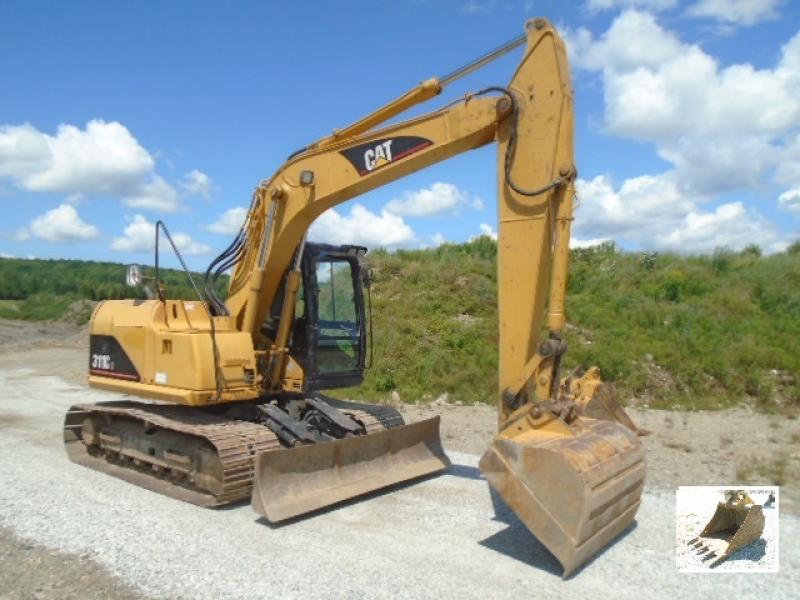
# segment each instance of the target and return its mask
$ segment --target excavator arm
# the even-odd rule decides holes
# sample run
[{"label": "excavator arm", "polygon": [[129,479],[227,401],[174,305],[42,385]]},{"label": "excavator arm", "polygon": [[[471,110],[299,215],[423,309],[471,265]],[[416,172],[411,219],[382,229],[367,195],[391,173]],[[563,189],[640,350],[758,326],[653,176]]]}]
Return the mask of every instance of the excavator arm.
[{"label": "excavator arm", "polygon": [[[277,340],[265,340],[259,330],[278,293],[294,294],[299,280],[284,286],[284,273],[293,270],[293,262],[311,224],[323,211],[421,169],[492,142],[498,142],[500,375],[502,398],[501,421],[527,400],[532,380],[539,397],[549,397],[555,386],[563,316],[575,168],[573,152],[573,96],[564,46],[554,29],[541,19],[528,24],[525,54],[507,89],[495,88],[474,94],[442,110],[378,130],[373,126],[441,91],[439,81],[433,78],[357,123],[315,143],[291,159],[256,190],[244,231],[246,240],[231,283],[226,308],[241,330],[250,332],[259,345],[276,357],[265,377],[272,389],[279,386],[287,363],[288,326],[278,330]],[[539,344],[548,288],[550,292],[547,324],[553,341]],[[290,324],[292,314],[281,315],[280,324]],[[293,297],[283,299],[283,307],[294,307]]]}]

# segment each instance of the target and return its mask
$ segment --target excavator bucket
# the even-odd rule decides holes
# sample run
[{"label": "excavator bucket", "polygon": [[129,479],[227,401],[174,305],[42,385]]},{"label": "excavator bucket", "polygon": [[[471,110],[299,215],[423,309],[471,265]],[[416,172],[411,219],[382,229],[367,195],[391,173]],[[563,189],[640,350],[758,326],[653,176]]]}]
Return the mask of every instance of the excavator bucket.
[{"label": "excavator bucket", "polygon": [[558,418],[544,423],[525,415],[513,421],[498,434],[480,462],[480,469],[493,488],[532,532],[562,564],[565,578],[623,532],[633,520],[639,505],[645,476],[644,447],[634,433],[614,422],[577,417],[570,424]]},{"label": "excavator bucket", "polygon": [[715,558],[712,566],[718,564],[740,549],[756,541],[761,537],[765,524],[765,518],[762,506],[754,502],[744,490],[730,493],[726,501],[718,503],[716,511],[698,537],[691,541],[698,549],[706,554],[708,559]]},{"label": "excavator bucket", "polygon": [[427,420],[360,436],[261,454],[256,459],[252,503],[253,509],[273,523],[296,517],[388,486],[446,470],[450,463],[443,450],[439,434],[439,416]]}]

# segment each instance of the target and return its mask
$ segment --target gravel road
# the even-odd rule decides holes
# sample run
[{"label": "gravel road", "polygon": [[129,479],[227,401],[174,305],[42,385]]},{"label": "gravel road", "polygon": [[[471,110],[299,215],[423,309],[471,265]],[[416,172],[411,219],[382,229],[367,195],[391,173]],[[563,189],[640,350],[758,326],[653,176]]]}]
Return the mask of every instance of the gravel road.
[{"label": "gravel road", "polygon": [[[106,570],[114,581],[109,596],[128,598],[135,594],[175,598],[303,597],[434,598],[465,597],[498,598],[584,594],[593,598],[640,598],[643,592],[660,596],[716,598],[765,594],[771,598],[800,597],[800,545],[785,543],[781,549],[780,574],[714,575],[677,573],[675,562],[675,507],[673,490],[647,489],[634,528],[567,582],[560,578],[558,564],[504,506],[494,504],[487,485],[479,476],[476,454],[450,451],[454,466],[447,474],[410,485],[276,528],[258,520],[247,504],[221,510],[206,510],[163,497],[68,462],[61,446],[61,421],[66,408],[74,402],[91,402],[114,397],[56,376],[0,365],[0,482],[0,526],[13,533],[18,547],[32,546],[65,557],[60,578],[80,580],[82,561],[91,560],[93,569]],[[792,515],[781,515],[781,539],[790,541],[800,535],[800,519]],[[67,593],[50,593],[40,584],[28,597],[70,597]],[[0,552],[0,561],[18,561],[17,555]],[[0,597],[22,597],[6,590]],[[81,598],[80,585],[71,593]]]}]

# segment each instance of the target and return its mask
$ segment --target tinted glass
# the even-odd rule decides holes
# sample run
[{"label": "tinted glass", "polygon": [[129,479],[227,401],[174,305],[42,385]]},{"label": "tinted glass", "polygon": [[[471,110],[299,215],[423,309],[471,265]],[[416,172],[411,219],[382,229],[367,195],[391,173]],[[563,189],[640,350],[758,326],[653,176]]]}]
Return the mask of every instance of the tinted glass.
[{"label": "tinted glass", "polygon": [[319,330],[317,358],[319,374],[348,371],[358,368],[360,355],[360,338],[352,270],[349,261],[323,261],[317,264],[317,295],[319,311]]}]

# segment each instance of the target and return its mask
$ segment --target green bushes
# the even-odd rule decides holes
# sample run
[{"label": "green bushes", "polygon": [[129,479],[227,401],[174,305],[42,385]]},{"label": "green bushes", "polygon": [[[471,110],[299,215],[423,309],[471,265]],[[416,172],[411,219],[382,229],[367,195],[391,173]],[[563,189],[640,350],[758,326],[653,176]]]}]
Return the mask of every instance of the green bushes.
[{"label": "green bushes", "polygon": [[[573,250],[569,284],[566,368],[595,365],[619,387],[622,397],[659,407],[719,408],[749,401],[768,411],[800,406],[800,251],[762,257],[756,247],[737,252],[722,249],[708,256],[622,253],[609,242],[597,247]],[[395,389],[406,402],[448,393],[450,399],[466,402],[494,402],[497,392],[496,244],[486,237],[473,242],[422,251],[375,252],[368,255],[377,277],[373,290],[375,331],[375,365],[358,394],[379,399]]]}]

